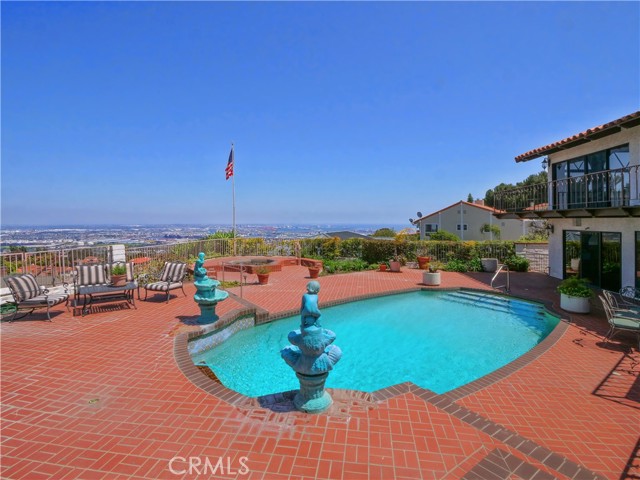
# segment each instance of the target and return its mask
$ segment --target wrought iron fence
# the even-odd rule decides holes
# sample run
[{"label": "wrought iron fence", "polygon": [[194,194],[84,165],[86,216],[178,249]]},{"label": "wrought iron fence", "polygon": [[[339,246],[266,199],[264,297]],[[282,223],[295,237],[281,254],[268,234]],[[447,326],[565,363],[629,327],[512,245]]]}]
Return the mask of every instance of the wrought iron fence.
[{"label": "wrought iron fence", "polygon": [[[126,260],[135,263],[134,271],[136,275],[147,272],[160,270],[165,261],[181,261],[192,263],[200,252],[204,252],[207,258],[238,256],[288,256],[299,257],[311,254],[324,242],[331,248],[335,247],[335,239],[284,239],[242,238],[240,239],[207,239],[182,243],[135,247],[128,247],[125,252]],[[19,273],[30,273],[36,276],[39,283],[44,286],[56,286],[64,282],[72,283],[72,274],[74,266],[90,263],[105,263],[113,261],[113,246],[98,246],[33,252],[3,253],[0,257],[0,286],[5,288],[4,278],[8,275]],[[474,257],[498,258],[501,262],[515,253],[514,242],[441,242],[419,241],[399,242],[375,241],[375,244],[385,248],[381,250],[389,250],[389,255],[401,254],[413,262],[417,256],[429,256],[438,261],[446,262],[454,258],[468,259]],[[363,241],[347,241],[342,242],[341,253],[347,256],[361,257]]]},{"label": "wrought iron fence", "polygon": [[0,287],[6,287],[4,280],[6,276],[17,273],[30,273],[35,276],[39,284],[45,286],[55,286],[66,282],[71,284],[73,267],[80,264],[89,263],[103,263],[109,260],[110,246],[92,247],[29,252],[6,253],[1,255],[0,272]]},{"label": "wrought iron fence", "polygon": [[520,187],[504,191],[495,192],[495,208],[507,212],[519,212],[553,210],[608,208],[630,206],[635,201],[640,200],[640,178],[638,173],[640,166],[635,165],[629,167],[592,173],[585,175],[556,180],[550,182]]}]

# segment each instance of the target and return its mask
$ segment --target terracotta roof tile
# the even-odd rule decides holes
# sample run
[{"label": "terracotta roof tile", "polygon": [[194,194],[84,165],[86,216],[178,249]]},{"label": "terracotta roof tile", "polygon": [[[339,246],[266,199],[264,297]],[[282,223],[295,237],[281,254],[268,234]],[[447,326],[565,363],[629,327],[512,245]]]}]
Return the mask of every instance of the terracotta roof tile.
[{"label": "terracotta roof tile", "polygon": [[577,145],[618,132],[623,128],[630,128],[634,126],[640,125],[640,110],[633,113],[599,126],[594,127],[559,141],[529,151],[515,157],[515,162],[521,162],[526,161],[567,148],[570,148]]}]

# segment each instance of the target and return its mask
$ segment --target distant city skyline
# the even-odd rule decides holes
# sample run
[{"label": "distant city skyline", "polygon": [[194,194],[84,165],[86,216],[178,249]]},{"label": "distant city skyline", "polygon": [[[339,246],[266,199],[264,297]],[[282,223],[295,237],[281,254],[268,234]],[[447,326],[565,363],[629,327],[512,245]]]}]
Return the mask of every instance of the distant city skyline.
[{"label": "distant city skyline", "polygon": [[514,183],[542,170],[538,160],[515,164],[517,155],[638,110],[640,103],[640,3],[636,2],[2,2],[2,118],[1,225],[232,224],[231,181],[224,178],[232,141],[235,146],[236,223],[241,224],[346,224],[407,225],[417,211],[432,212],[473,195],[477,199],[499,183]]}]

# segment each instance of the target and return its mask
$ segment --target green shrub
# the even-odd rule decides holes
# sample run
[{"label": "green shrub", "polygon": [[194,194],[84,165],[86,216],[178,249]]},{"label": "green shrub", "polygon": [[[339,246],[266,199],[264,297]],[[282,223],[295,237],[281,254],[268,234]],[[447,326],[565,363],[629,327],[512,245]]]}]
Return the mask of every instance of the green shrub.
[{"label": "green shrub", "polygon": [[327,274],[350,272],[359,271],[365,270],[370,268],[369,264],[363,260],[357,259],[351,259],[347,260],[323,260],[323,271]]},{"label": "green shrub", "polygon": [[432,241],[460,241],[460,238],[454,234],[450,232],[444,230],[440,230],[442,231],[434,232],[429,234],[431,242]]},{"label": "green shrub", "polygon": [[522,272],[527,272],[529,267],[529,260],[523,257],[518,256],[514,256],[508,257],[505,261],[505,263],[511,271]]},{"label": "green shrub", "polygon": [[588,280],[583,278],[579,278],[575,275],[564,280],[558,285],[557,290],[559,293],[575,297],[579,297],[588,298],[592,296],[593,292],[588,284]]},{"label": "green shrub", "polygon": [[468,271],[477,272],[482,272],[483,270],[482,263],[480,258],[473,258],[467,263],[468,269]]},{"label": "green shrub", "polygon": [[468,272],[468,267],[467,262],[455,258],[450,260],[444,265],[443,270],[447,271],[460,272]]}]

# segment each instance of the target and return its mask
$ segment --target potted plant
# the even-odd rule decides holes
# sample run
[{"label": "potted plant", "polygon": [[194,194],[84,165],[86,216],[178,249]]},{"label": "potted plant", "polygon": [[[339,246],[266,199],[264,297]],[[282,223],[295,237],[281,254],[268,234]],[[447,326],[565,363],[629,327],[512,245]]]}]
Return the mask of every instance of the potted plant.
[{"label": "potted plant", "polygon": [[386,272],[388,267],[387,264],[388,263],[382,262],[379,265],[379,270],[382,272]]},{"label": "potted plant", "polygon": [[313,279],[318,278],[320,272],[322,268],[322,264],[318,262],[316,262],[308,267],[309,271],[309,277]]},{"label": "potted plant", "polygon": [[126,268],[124,264],[117,264],[112,266],[111,271],[111,286],[123,286],[127,284],[126,275]]},{"label": "potted plant", "polygon": [[389,265],[391,273],[392,272],[401,272],[400,267],[406,263],[406,258],[402,255],[394,255],[389,261]]},{"label": "potted plant", "polygon": [[590,313],[590,303],[589,301],[593,294],[587,280],[576,276],[572,276],[564,280],[558,285],[557,290],[561,295],[560,308],[567,311],[577,313]]},{"label": "potted plant", "polygon": [[428,271],[423,272],[423,284],[430,286],[436,286],[440,285],[441,281],[441,273],[439,272],[440,264],[435,262],[429,264]]},{"label": "potted plant", "polygon": [[258,282],[261,286],[262,285],[268,284],[269,274],[270,274],[270,270],[267,266],[263,266],[256,269],[256,273],[258,278]]},{"label": "potted plant", "polygon": [[417,256],[418,266],[418,268],[424,270],[428,269],[429,263],[431,260],[431,258],[427,256]]}]

